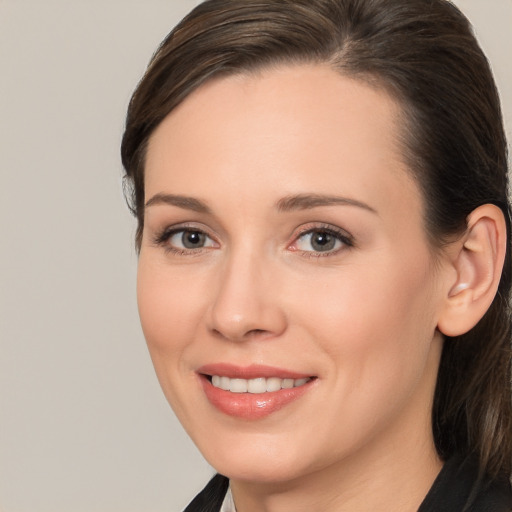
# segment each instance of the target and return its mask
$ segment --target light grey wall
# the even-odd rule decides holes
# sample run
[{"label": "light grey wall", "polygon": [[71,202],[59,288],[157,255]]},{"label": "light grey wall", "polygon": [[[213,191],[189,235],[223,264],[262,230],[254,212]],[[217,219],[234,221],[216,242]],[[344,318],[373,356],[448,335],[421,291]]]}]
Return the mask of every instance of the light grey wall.
[{"label": "light grey wall", "polygon": [[[135,300],[136,257],[132,245],[134,226],[121,194],[119,148],[124,114],[129,96],[155,47],[169,30],[198,1],[185,0],[0,0],[0,359],[0,512],[170,512],[179,510],[212,473],[176,422],[157,385],[138,323]],[[458,0],[473,22],[493,65],[502,92],[509,137],[512,129],[512,72],[509,63],[512,52],[512,0]]]}]

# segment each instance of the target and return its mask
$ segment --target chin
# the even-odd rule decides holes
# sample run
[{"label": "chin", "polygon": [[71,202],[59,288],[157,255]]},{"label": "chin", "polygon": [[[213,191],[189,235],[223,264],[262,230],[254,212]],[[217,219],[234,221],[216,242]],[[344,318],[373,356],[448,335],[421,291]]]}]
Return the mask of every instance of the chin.
[{"label": "chin", "polygon": [[215,469],[220,473],[232,480],[237,481],[243,481],[264,484],[277,484],[292,481],[298,478],[305,473],[295,465],[285,463],[276,465],[276,461],[246,461],[231,461],[225,464],[219,464]]},{"label": "chin", "polygon": [[209,464],[219,473],[233,480],[248,481],[256,483],[276,483],[294,480],[304,474],[307,470],[303,454],[297,452],[288,445],[282,442],[269,442],[261,444],[253,440],[244,442],[233,443],[229,446],[218,444],[213,451],[208,449],[202,451]]}]

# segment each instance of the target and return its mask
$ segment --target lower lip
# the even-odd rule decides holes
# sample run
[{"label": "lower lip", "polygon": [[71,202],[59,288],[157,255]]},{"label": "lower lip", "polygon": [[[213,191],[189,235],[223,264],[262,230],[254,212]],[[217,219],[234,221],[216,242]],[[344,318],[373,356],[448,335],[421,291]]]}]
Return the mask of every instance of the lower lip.
[{"label": "lower lip", "polygon": [[313,379],[302,386],[271,392],[252,394],[254,393],[234,393],[214,387],[210,381],[206,376],[201,375],[200,378],[206,396],[212,405],[225,414],[231,416],[248,420],[255,420],[263,418],[279,410],[303,396],[310,388],[315,379]]}]

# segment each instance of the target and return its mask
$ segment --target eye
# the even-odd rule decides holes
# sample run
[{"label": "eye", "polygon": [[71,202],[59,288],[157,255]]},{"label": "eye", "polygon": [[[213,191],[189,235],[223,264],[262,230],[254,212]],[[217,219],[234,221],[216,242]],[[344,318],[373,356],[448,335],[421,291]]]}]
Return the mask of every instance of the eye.
[{"label": "eye", "polygon": [[345,246],[349,247],[353,245],[349,236],[341,232],[339,232],[331,228],[315,228],[307,231],[298,236],[291,249],[309,253],[325,253],[325,255],[336,253]]},{"label": "eye", "polygon": [[190,252],[194,252],[202,249],[217,246],[216,242],[204,232],[198,229],[190,228],[178,228],[165,230],[156,240],[157,245],[162,245],[169,251],[182,254]]},{"label": "eye", "polygon": [[168,242],[173,246],[180,249],[196,249],[213,246],[213,240],[204,233],[200,231],[194,230],[182,230],[176,232],[169,237]]}]

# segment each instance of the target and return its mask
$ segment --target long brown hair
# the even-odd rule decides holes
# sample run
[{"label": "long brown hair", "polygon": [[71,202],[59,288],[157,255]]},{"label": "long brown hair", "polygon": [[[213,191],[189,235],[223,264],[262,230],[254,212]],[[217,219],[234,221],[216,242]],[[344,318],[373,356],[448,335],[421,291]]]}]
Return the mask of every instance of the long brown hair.
[{"label": "long brown hair", "polygon": [[[341,73],[386,89],[402,107],[404,125],[402,132],[403,150],[411,172],[422,190],[425,204],[425,225],[433,246],[439,249],[450,236],[464,231],[468,214],[482,204],[492,203],[502,208],[510,235],[510,206],[508,201],[507,149],[497,92],[488,63],[477,42],[468,21],[455,6],[445,0],[208,0],[197,7],[169,34],[153,57],[130,102],[122,148],[122,159],[126,172],[128,201],[138,220],[136,243],[139,248],[144,222],[144,162],[148,140],[159,123],[196,88],[211,78],[287,63],[317,62],[328,64]],[[497,296],[489,310],[477,326],[465,335],[445,340],[433,408],[433,433],[440,457],[447,458],[455,453],[477,454],[482,470],[493,476],[511,474],[512,438],[510,315],[511,258],[510,237],[506,260]]]}]

